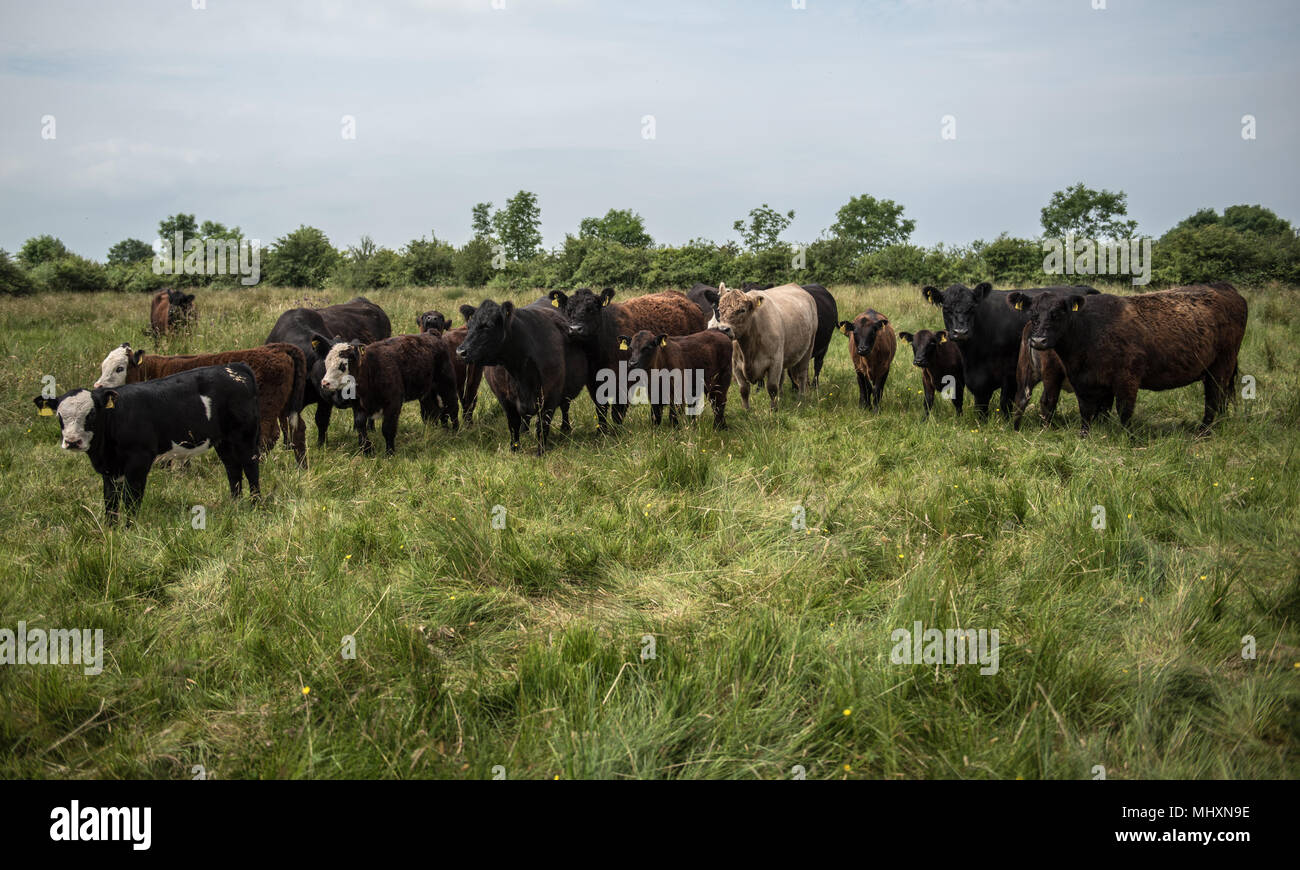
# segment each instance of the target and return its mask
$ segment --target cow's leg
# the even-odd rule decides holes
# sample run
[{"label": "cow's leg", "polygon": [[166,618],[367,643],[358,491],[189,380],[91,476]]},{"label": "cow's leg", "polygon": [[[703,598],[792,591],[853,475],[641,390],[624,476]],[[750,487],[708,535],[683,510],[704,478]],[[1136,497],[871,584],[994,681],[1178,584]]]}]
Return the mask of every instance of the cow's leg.
[{"label": "cow's leg", "polygon": [[885,372],[874,385],[874,406],[876,411],[880,410],[883,391],[888,377],[888,372]]},{"label": "cow's leg", "polygon": [[621,425],[624,419],[628,409],[628,405],[624,404],[614,404],[612,412],[612,419],[615,426]]},{"label": "cow's leg", "polygon": [[923,420],[927,420],[931,413],[935,402],[935,389],[934,380],[929,370],[922,369],[923,395],[923,408],[924,406]]},{"label": "cow's leg", "polygon": [[106,519],[109,524],[115,523],[121,518],[120,509],[124,479],[105,473],[102,477]]},{"label": "cow's leg", "polygon": [[462,404],[462,413],[464,424],[468,426],[472,423],[472,418],[477,402],[477,396],[484,369],[480,366],[471,365],[466,367],[466,379],[461,400]]},{"label": "cow's leg", "polygon": [[315,414],[315,422],[318,432],[318,447],[323,447],[326,442],[327,433],[332,413],[332,406],[327,400],[323,399],[317,403]]},{"label": "cow's leg", "polygon": [[134,460],[125,467],[125,480],[124,507],[127,514],[133,514],[138,508],[142,500],[146,485],[148,475],[152,465],[152,457],[148,457]]},{"label": "cow's leg", "polygon": [[779,363],[774,371],[769,371],[764,379],[764,385],[766,386],[770,401],[770,409],[775,414],[778,408],[779,390],[784,375]]},{"label": "cow's leg", "polygon": [[659,404],[651,404],[651,413],[653,425],[658,426],[661,424],[663,410],[663,406]]},{"label": "cow's leg", "polygon": [[235,441],[236,455],[242,466],[243,473],[248,482],[250,498],[256,499],[260,497],[260,481],[259,458],[257,451],[252,448],[251,434],[242,436]]},{"label": "cow's leg", "polygon": [[859,391],[859,406],[865,409],[870,409],[870,399],[871,395],[869,379],[861,372],[857,372],[857,380]]},{"label": "cow's leg", "polygon": [[813,360],[813,370],[812,385],[815,389],[819,387],[820,372],[824,362],[824,356],[820,357],[815,357]]},{"label": "cow's leg", "polygon": [[1235,361],[1233,367],[1225,373],[1216,371],[1212,368],[1203,378],[1205,397],[1204,414],[1199,428],[1201,432],[1208,432],[1211,425],[1215,420],[1226,408],[1228,399],[1235,387]]},{"label": "cow's leg", "polygon": [[1012,413],[1017,385],[1015,374],[1013,373],[1002,380],[999,395],[999,411],[1003,419],[1011,419]]},{"label": "cow's leg", "polygon": [[964,401],[965,389],[964,378],[960,373],[955,376],[953,403],[956,415],[961,417]]},{"label": "cow's leg", "polygon": [[215,451],[222,463],[227,475],[231,498],[238,498],[242,487],[243,464],[234,438],[227,438],[218,442],[215,446]]},{"label": "cow's leg", "polygon": [[987,419],[989,412],[989,406],[992,394],[992,390],[991,389],[981,392],[972,391],[975,401],[975,410],[978,417],[982,421]]},{"label": "cow's leg", "polygon": [[523,421],[522,417],[515,406],[503,404],[503,409],[506,413],[507,421],[510,433],[510,447],[513,452],[517,452],[520,448],[520,432]]},{"label": "cow's leg", "polygon": [[292,436],[291,445],[299,468],[306,468],[306,428],[305,419],[301,411],[292,416],[290,424],[292,429]]},{"label": "cow's leg", "polygon": [[548,447],[551,424],[554,412],[554,408],[544,408],[539,411],[537,422],[537,456],[542,456]]},{"label": "cow's leg", "polygon": [[1078,400],[1081,419],[1080,437],[1087,437],[1093,421],[1102,414],[1108,411],[1112,398],[1108,391],[1100,390],[1081,391],[1076,386],[1076,396]]},{"label": "cow's leg", "polygon": [[674,427],[680,426],[680,420],[678,414],[678,405],[674,404],[669,404],[668,407],[670,424]]},{"label": "cow's leg", "polygon": [[791,376],[797,391],[801,396],[808,392],[810,387],[809,372],[809,358],[805,358],[791,369]]},{"label": "cow's leg", "polygon": [[727,396],[725,389],[719,388],[714,390],[710,397],[714,412],[714,431],[726,429],[725,413]]},{"label": "cow's leg", "polygon": [[401,409],[401,401],[384,409],[382,425],[382,432],[385,442],[387,455],[392,456],[395,452],[395,441]]},{"label": "cow's leg", "polygon": [[374,427],[369,415],[358,406],[354,410],[354,429],[357,433],[359,448],[368,455],[373,453],[373,445],[369,436],[369,431]]}]

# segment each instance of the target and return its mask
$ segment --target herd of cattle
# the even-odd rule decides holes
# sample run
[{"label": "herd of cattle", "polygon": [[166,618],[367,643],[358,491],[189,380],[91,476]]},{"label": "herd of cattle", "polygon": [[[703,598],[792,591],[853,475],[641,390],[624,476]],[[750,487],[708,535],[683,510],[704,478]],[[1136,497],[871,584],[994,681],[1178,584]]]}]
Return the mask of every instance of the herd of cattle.
[{"label": "herd of cattle", "polygon": [[[181,459],[214,447],[226,468],[232,495],[239,496],[243,478],[256,495],[260,457],[282,437],[302,466],[306,461],[304,410],[314,404],[319,446],[324,444],[333,408],[350,408],[360,447],[369,454],[374,421],[379,418],[388,453],[393,453],[402,404],[418,400],[423,419],[454,429],[471,421],[483,378],[505,411],[513,451],[535,417],[538,455],[546,451],[553,414],[560,411],[562,432],[570,432],[569,404],[586,389],[595,404],[602,433],[623,422],[628,397],[606,392],[609,376],[639,372],[655,376],[692,374],[714,410],[714,428],[725,428],[725,402],[733,379],[747,411],[751,386],[766,386],[773,413],[786,376],[800,394],[816,386],[834,333],[845,334],[863,408],[879,408],[899,337],[913,348],[913,364],[921,369],[927,418],[940,390],[961,414],[966,389],[982,417],[999,391],[1001,412],[1019,424],[1035,387],[1044,384],[1038,412],[1049,423],[1062,390],[1075,392],[1085,435],[1094,419],[1114,407],[1127,425],[1139,389],[1164,390],[1204,382],[1204,428],[1212,423],[1232,394],[1247,317],[1247,302],[1227,283],[1217,282],[1130,296],[1107,295],[1079,285],[999,292],[986,283],[922,288],[924,298],[942,310],[944,329],[896,333],[888,317],[873,309],[840,322],[835,299],[822,285],[745,286],[743,290],[697,284],[687,293],[664,291],[615,302],[613,290],[554,291],[525,306],[489,301],[458,309],[466,324],[457,328],[438,310],[418,315],[418,333],[395,335],[381,307],[362,297],[320,309],[296,308],[282,313],[261,347],[210,354],[158,356],[123,345],[108,352],[93,388],[34,398],[40,415],[58,415],[64,450],[85,452],[102,478],[109,521],[140,503],[149,471],[158,459]],[[197,316],[192,295],[164,290],[151,303],[151,328],[161,333]],[[657,424],[666,405],[675,424],[681,395],[653,400],[652,417]]]}]

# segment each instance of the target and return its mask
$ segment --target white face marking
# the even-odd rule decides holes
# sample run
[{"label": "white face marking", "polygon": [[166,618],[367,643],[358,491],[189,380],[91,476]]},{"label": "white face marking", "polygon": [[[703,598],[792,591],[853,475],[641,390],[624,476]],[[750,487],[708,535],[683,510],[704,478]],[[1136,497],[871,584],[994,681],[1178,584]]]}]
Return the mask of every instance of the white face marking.
[{"label": "white face marking", "polygon": [[95,388],[106,387],[113,388],[121,386],[126,383],[128,365],[131,353],[130,348],[120,346],[110,351],[101,364],[101,378],[94,383]]},{"label": "white face marking", "polygon": [[62,430],[62,449],[84,452],[88,451],[93,435],[86,427],[87,417],[94,408],[91,392],[84,390],[78,390],[60,401],[57,412]]},{"label": "white face marking", "polygon": [[325,360],[325,373],[321,383],[323,388],[329,391],[336,392],[342,390],[351,375],[348,369],[348,361],[342,358],[342,353],[348,349],[349,345],[345,343],[337,343],[332,346]]},{"label": "white face marking", "polygon": [[200,395],[201,403],[202,401],[204,407],[206,416],[208,420],[212,420],[212,400],[209,396]]},{"label": "white face marking", "polygon": [[176,442],[172,442],[172,448],[168,451],[156,457],[155,462],[167,460],[179,460],[183,459],[206,452],[210,448],[211,444],[209,440],[206,440],[188,448],[182,446]]}]

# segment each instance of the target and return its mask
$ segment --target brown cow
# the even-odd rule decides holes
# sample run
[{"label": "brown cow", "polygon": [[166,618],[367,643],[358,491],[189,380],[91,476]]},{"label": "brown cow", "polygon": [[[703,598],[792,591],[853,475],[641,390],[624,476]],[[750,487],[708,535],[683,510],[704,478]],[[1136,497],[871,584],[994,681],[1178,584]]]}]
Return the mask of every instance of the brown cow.
[{"label": "brown cow", "polygon": [[896,350],[895,333],[887,318],[872,308],[850,321],[840,321],[839,330],[849,338],[850,358],[858,380],[861,407],[879,409],[882,394]]},{"label": "brown cow", "polygon": [[457,428],[455,384],[446,343],[439,334],[399,335],[367,344],[354,340],[345,344],[319,335],[312,339],[317,353],[325,356],[325,373],[320,386],[328,393],[344,395],[350,385],[355,388],[355,400],[360,413],[355,419],[359,445],[366,454],[373,453],[373,446],[369,437],[369,422],[383,413],[382,431],[388,455],[393,456],[400,412],[405,401],[418,400],[425,423],[438,417],[444,427]]},{"label": "brown cow", "polygon": [[934,404],[936,388],[948,395],[947,390],[952,389],[951,398],[957,415],[961,416],[964,399],[964,372],[962,356],[956,342],[948,340],[946,331],[933,332],[929,330],[920,330],[916,333],[899,332],[898,337],[913,347],[913,365],[922,369],[925,414],[924,418],[928,418]]},{"label": "brown cow", "polygon": [[441,335],[446,343],[451,359],[457,394],[460,403],[464,424],[470,425],[477,401],[477,396],[483,375],[483,367],[467,363],[456,354],[456,350],[465,339],[468,331],[468,326],[452,328],[451,323],[442,313],[432,309],[418,316],[417,321],[420,331]]},{"label": "brown cow", "polygon": [[682,404],[690,414],[698,400],[707,395],[715,412],[714,430],[726,429],[725,414],[726,400],[732,377],[731,372],[732,342],[727,336],[717,330],[707,330],[689,335],[672,337],[642,329],[633,336],[619,336],[620,347],[627,346],[629,352],[628,369],[648,372],[651,379],[650,394],[662,401],[652,404],[652,420],[657,425],[661,422],[663,406],[668,405],[671,424],[678,425],[677,407]]},{"label": "brown cow", "polygon": [[1015,400],[1014,428],[1019,431],[1026,408],[1032,397],[1034,387],[1041,382],[1045,386],[1039,404],[1039,416],[1043,425],[1050,425],[1062,390],[1073,394],[1073,388],[1066,375],[1064,366],[1056,353],[1051,350],[1036,350],[1029,344],[1033,325],[1027,322],[1022,332],[1017,368],[1017,386]]},{"label": "brown cow", "polygon": [[1126,426],[1132,415],[1139,389],[1166,390],[1203,382],[1206,404],[1200,430],[1206,433],[1233,393],[1239,349],[1244,336],[1248,313],[1246,300],[1227,282],[1216,282],[1130,296],[1067,294],[1045,294],[1035,297],[1012,292],[1006,299],[1012,308],[1028,309],[1031,323],[1030,346],[1037,350],[1055,350],[1077,395],[1082,421],[1081,436],[1087,436],[1092,420],[1115,404],[1120,423]]},{"label": "brown cow", "polygon": [[101,375],[94,387],[117,387],[123,384],[151,380],[199,367],[244,362],[249,365],[257,382],[260,417],[260,448],[264,454],[274,446],[281,428],[292,433],[291,445],[299,466],[305,467],[305,424],[300,414],[307,371],[305,356],[299,348],[287,343],[275,343],[249,349],[206,354],[166,356],[146,354],[143,350],[132,350],[128,342],[110,351],[101,365]]},{"label": "brown cow", "polygon": [[151,330],[155,336],[169,334],[173,327],[185,325],[197,321],[197,310],[194,304],[194,295],[168,288],[160,291],[152,297],[150,318]]}]

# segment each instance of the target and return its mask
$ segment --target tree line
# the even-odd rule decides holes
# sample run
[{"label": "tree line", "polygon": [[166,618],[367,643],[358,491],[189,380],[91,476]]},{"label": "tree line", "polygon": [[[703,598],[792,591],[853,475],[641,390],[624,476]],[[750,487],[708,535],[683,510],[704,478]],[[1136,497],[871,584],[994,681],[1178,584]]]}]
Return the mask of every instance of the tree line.
[{"label": "tree line", "polygon": [[[522,190],[496,209],[491,202],[476,203],[470,212],[473,237],[459,248],[431,233],[394,250],[363,236],[357,243],[338,249],[319,228],[303,225],[281,237],[261,252],[261,281],[277,286],[364,291],[387,287],[449,285],[509,289],[590,286],[625,288],[689,287],[693,283],[787,282],[940,284],[978,279],[1020,286],[1045,283],[1043,241],[1072,235],[1081,239],[1128,239],[1138,236],[1138,224],[1127,216],[1127,196],[1121,191],[1094,190],[1080,183],[1054,193],[1039,215],[1043,233],[1039,238],[998,237],[959,245],[920,246],[909,242],[917,224],[899,203],[865,194],[853,197],[837,211],[834,223],[811,242],[795,244],[783,238],[796,213],[761,204],[732,225],[738,239],[718,243],[701,237],[678,245],[655,244],[640,215],[629,209],[610,209],[603,217],[588,217],[557,248],[543,249],[540,206],[534,193]],[[37,292],[152,291],[163,287],[242,286],[236,269],[223,274],[155,273],[155,256],[179,260],[190,243],[237,243],[245,237],[239,228],[181,213],[160,220],[161,256],[147,242],[129,237],[111,247],[103,263],[75,254],[51,234],[29,238],[14,256],[0,248],[0,294]],[[1273,282],[1300,286],[1300,239],[1290,223],[1262,205],[1234,205],[1220,211],[1201,209],[1154,239],[1154,284],[1163,285],[1223,279],[1253,286]]]}]

